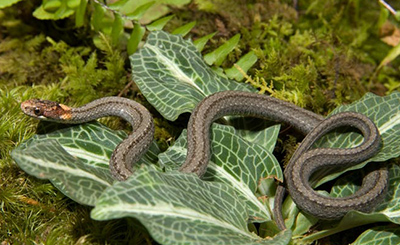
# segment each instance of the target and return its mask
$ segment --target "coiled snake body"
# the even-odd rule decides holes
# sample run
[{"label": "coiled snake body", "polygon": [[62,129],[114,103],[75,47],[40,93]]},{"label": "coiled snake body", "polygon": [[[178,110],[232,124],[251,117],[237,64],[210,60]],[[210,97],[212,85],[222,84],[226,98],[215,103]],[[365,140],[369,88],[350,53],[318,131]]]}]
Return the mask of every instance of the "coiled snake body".
[{"label": "coiled snake body", "polygon": [[[379,132],[374,123],[367,117],[361,114],[353,112],[345,112],[336,114],[326,119],[316,114],[272,97],[248,92],[234,91],[223,91],[209,96],[199,103],[191,115],[188,126],[188,150],[186,159],[179,171],[186,173],[195,173],[200,177],[204,174],[211,156],[210,149],[210,127],[213,121],[225,115],[243,115],[259,117],[274,121],[287,123],[306,136],[301,144],[294,154],[284,172],[287,188],[295,203],[305,212],[322,219],[337,219],[342,217],[351,210],[370,211],[383,199],[387,190],[388,180],[388,173],[386,168],[379,168],[366,175],[360,189],[353,195],[341,198],[334,198],[321,195],[312,189],[309,182],[310,176],[316,171],[322,168],[331,166],[340,167],[349,167],[366,160],[375,155],[380,150],[381,138]],[[36,118],[64,123],[82,123],[106,116],[118,116],[128,121],[133,126],[133,132],[117,146],[110,160],[110,169],[113,176],[119,180],[126,180],[132,173],[132,164],[140,159],[148,148],[153,138],[154,128],[152,117],[145,107],[128,99],[117,97],[106,97],[89,103],[79,108],[72,108],[55,102],[35,99],[26,101],[21,104],[21,109],[28,115]],[[358,129],[362,134],[365,140],[358,146],[350,149],[322,148],[311,149],[315,141],[330,131],[343,126],[348,126]],[[280,211],[285,188],[279,185],[276,195],[274,213],[277,224],[280,229],[285,229],[285,225]]]}]

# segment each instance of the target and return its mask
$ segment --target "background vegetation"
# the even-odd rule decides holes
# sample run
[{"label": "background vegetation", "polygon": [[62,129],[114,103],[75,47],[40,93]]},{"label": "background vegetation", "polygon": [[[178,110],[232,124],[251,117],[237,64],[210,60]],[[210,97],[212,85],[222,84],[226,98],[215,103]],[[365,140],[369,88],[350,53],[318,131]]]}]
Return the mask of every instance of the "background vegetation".
[{"label": "background vegetation", "polygon": [[[0,209],[0,241],[4,244],[106,244],[152,244],[152,240],[139,223],[129,219],[101,222],[90,220],[89,208],[77,204],[65,197],[49,183],[27,175],[11,160],[9,153],[14,147],[34,134],[38,124],[20,113],[19,103],[26,99],[36,97],[55,100],[74,105],[80,105],[104,96],[117,95],[132,98],[146,105],[156,119],[158,142],[164,149],[174,141],[186,123],[187,117],[183,117],[174,122],[165,121],[146,101],[131,81],[128,57],[134,50],[126,48],[140,46],[141,37],[146,38],[144,27],[155,20],[167,16],[171,17],[163,29],[169,32],[190,30],[189,35],[194,41],[215,32],[202,51],[210,65],[229,74],[237,61],[252,50],[257,60],[249,69],[244,80],[263,91],[321,114],[326,114],[338,105],[355,101],[368,91],[382,96],[400,88],[398,53],[400,37],[397,18],[376,1],[362,2],[358,0],[342,1],[325,0],[299,1],[295,7],[292,1],[243,0],[163,1],[169,4],[146,5],[147,1],[134,5],[121,16],[115,15],[112,10],[120,10],[118,4],[108,9],[94,1],[62,1],[59,7],[55,1],[4,1],[0,2]],[[213,60],[209,54],[239,33],[240,37],[225,59]],[[282,156],[291,151],[295,142],[280,145],[276,151]],[[117,120],[104,119],[105,123],[114,128],[123,128],[125,124]],[[351,242],[357,236],[357,230],[354,236],[346,235],[339,243]],[[394,9],[400,9],[400,2],[388,1]],[[138,11],[139,7],[147,7],[146,15],[143,10]],[[284,134],[280,138],[287,139],[291,137]]]}]

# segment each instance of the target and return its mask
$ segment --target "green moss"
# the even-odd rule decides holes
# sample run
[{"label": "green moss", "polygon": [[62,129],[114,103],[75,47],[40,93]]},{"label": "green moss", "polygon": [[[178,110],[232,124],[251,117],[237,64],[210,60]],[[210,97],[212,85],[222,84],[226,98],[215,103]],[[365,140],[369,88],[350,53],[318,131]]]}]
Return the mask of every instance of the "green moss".
[{"label": "green moss", "polygon": [[[52,185],[46,181],[39,180],[29,176],[16,166],[10,158],[9,153],[14,146],[20,142],[32,136],[36,127],[32,122],[22,115],[19,109],[19,102],[34,95],[41,95],[48,98],[54,96],[53,99],[57,96],[54,87],[49,87],[41,86],[33,88],[20,86],[10,90],[4,89],[0,89],[0,110],[1,114],[0,127],[1,131],[0,138],[1,145],[0,158],[0,217],[0,239],[11,244],[23,244],[42,243],[47,240],[47,236],[53,228],[65,221],[67,214],[59,214],[66,211],[65,207],[65,203],[69,201]],[[68,235],[64,236],[60,236],[59,239],[67,239]]]},{"label": "green moss", "polygon": [[27,36],[23,38],[9,39],[5,40],[0,43],[0,51],[4,52],[0,58],[0,82],[5,83],[6,80],[8,85],[36,84],[41,83],[44,81],[51,82],[55,82],[60,76],[60,69],[58,65],[58,56],[53,54],[50,50],[46,49],[42,51],[45,40],[44,34],[35,37]]},{"label": "green moss", "polygon": [[[385,87],[391,90],[395,89],[400,85],[396,82],[398,67],[388,76],[373,76],[377,66],[391,48],[379,40],[378,31],[380,27],[377,21],[380,15],[379,3],[371,2],[361,4],[358,0],[344,3],[332,0],[326,1],[301,1],[299,8],[302,12],[297,13],[289,4],[276,1],[270,1],[264,4],[239,2],[235,4],[228,0],[211,0],[198,2],[199,8],[214,15],[214,27],[207,32],[217,31],[227,37],[211,40],[211,44],[203,52],[207,53],[220,45],[239,30],[231,26],[240,25],[239,31],[242,35],[241,41],[222,66],[230,67],[244,54],[250,50],[255,51],[259,59],[258,64],[249,71],[248,81],[263,92],[265,91],[281,99],[290,101],[300,106],[312,109],[316,112],[325,114],[340,104],[351,102],[358,99],[370,89],[380,94],[384,94]],[[222,30],[219,22],[224,23]],[[224,32],[224,28],[232,32]]]},{"label": "green moss", "polygon": [[[108,95],[114,95],[119,93],[125,85],[126,81],[126,71],[124,67],[126,57],[121,56],[120,52],[111,48],[103,50],[103,60],[99,61],[97,53],[86,48],[82,48],[81,50],[73,49],[67,49],[63,50],[60,60],[60,66],[62,70],[66,75],[62,83],[63,88],[80,104],[87,103],[95,99]],[[103,45],[106,46],[108,42]]]},{"label": "green moss", "polygon": [[[126,56],[122,56],[120,52],[110,47],[100,51],[96,51],[89,47],[71,47],[62,41],[56,42],[50,38],[41,35],[33,37],[26,37],[22,39],[14,39],[6,40],[0,44],[0,51],[5,52],[0,57],[0,82],[9,87],[26,84],[48,84],[61,82],[61,87],[64,91],[65,96],[69,95],[74,98],[76,102],[82,104],[103,96],[117,94],[125,85],[127,72],[125,69],[125,64]],[[107,40],[103,40],[105,48],[108,45]],[[97,57],[101,55],[101,60]]]}]

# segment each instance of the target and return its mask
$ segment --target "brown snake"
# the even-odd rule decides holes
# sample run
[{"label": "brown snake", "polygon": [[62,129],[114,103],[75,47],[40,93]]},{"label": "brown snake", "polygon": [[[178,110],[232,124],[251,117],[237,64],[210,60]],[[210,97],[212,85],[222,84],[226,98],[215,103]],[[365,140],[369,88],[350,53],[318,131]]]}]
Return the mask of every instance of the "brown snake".
[{"label": "brown snake", "polygon": [[[381,168],[373,171],[366,176],[360,189],[353,195],[341,198],[327,197],[319,194],[310,187],[309,179],[314,172],[322,168],[332,166],[341,168],[353,166],[374,156],[380,150],[381,138],[379,132],[374,123],[367,117],[361,114],[353,112],[345,112],[336,114],[326,119],[316,114],[272,97],[248,92],[234,91],[225,91],[210,95],[198,104],[191,115],[188,126],[188,151],[186,159],[179,171],[186,173],[195,173],[200,177],[204,174],[211,156],[210,149],[210,127],[213,121],[225,115],[242,115],[259,117],[274,121],[287,123],[306,136],[300,146],[294,154],[284,172],[287,188],[296,205],[305,212],[322,219],[339,219],[351,210],[370,211],[383,199],[387,190],[388,180],[388,172],[386,168]],[[118,116],[128,121],[133,126],[133,132],[117,146],[110,160],[110,167],[112,175],[119,180],[126,180],[132,173],[132,164],[140,159],[148,148],[153,138],[154,128],[152,117],[145,107],[133,101],[118,97],[107,97],[96,100],[78,108],[72,108],[55,102],[42,100],[29,100],[22,103],[21,108],[28,115],[41,119],[55,121],[63,123],[82,123],[106,116]],[[365,139],[359,146],[347,149],[329,148],[320,148],[312,149],[314,142],[330,131],[346,126],[358,129]],[[277,224],[280,229],[286,229],[280,209],[285,190],[284,186],[279,186],[276,195],[274,213]]]}]

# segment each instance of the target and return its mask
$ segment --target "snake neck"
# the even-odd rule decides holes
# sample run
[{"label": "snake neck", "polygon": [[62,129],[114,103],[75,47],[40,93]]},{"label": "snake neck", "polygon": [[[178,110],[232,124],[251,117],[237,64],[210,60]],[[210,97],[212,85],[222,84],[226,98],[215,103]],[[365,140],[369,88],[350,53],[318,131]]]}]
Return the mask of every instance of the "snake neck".
[{"label": "snake neck", "polygon": [[87,104],[81,107],[71,109],[71,115],[69,123],[81,123],[95,120],[102,117],[113,116],[119,117],[125,120],[132,125],[134,131],[137,130],[143,121],[152,121],[151,115],[145,107],[140,104],[125,98],[117,97],[106,97],[94,101]]}]

